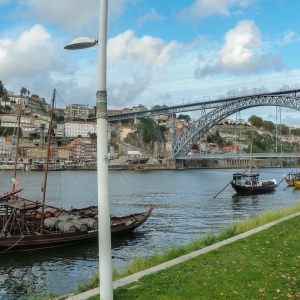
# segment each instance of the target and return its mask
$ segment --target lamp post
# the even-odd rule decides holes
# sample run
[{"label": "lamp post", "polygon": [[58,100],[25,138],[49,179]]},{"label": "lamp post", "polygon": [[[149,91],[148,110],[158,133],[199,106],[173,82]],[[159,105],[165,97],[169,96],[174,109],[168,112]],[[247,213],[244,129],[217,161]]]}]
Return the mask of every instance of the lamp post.
[{"label": "lamp post", "polygon": [[108,0],[100,0],[99,27],[99,35],[97,40],[84,37],[75,39],[68,45],[63,48],[70,50],[84,49],[96,45],[99,41],[98,56],[97,83],[96,118],[97,116],[97,174],[98,196],[98,204],[99,248],[99,266],[100,288],[100,299],[105,300],[113,300],[113,294],[112,272],[111,249],[110,213],[109,203],[108,182],[108,166],[107,143],[107,103],[106,80],[106,62],[107,40],[107,20]]}]

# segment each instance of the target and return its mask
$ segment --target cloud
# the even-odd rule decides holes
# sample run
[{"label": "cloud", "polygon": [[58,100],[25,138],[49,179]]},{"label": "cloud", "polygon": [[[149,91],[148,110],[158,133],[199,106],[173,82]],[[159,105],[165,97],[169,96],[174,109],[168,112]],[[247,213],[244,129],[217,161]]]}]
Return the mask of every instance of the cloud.
[{"label": "cloud", "polygon": [[212,15],[217,14],[228,16],[230,15],[229,8],[235,5],[242,7],[250,6],[249,5],[256,0],[208,0],[210,1],[204,0],[196,0],[191,6],[190,8],[186,8],[181,11],[177,16],[179,19],[183,20],[198,19],[202,19],[208,17]]},{"label": "cloud", "polygon": [[126,108],[124,107],[126,106],[130,106],[135,105],[136,102],[141,102],[138,97],[139,96],[140,96],[149,85],[151,81],[149,77],[138,77],[133,80],[134,81],[129,83],[124,81],[121,85],[111,84],[108,87],[108,100],[110,107]]},{"label": "cloud", "polygon": [[43,71],[52,65],[56,65],[55,61],[58,61],[58,57],[56,57],[57,52],[50,40],[51,36],[42,25],[36,24],[27,31],[25,31],[20,35],[16,41],[7,39],[3,40],[0,40],[0,70],[6,70],[1,75],[8,79],[9,77],[19,78],[31,76]]},{"label": "cloud", "polygon": [[0,78],[8,90],[18,93],[21,87],[24,86],[32,92],[38,94],[43,98],[43,94],[48,92],[55,87],[54,78],[55,73],[60,73],[60,76],[65,71],[66,65],[63,55],[55,42],[47,30],[41,24],[36,24],[29,29],[21,33],[15,40],[9,39],[0,40]]},{"label": "cloud", "polygon": [[[29,20],[33,19],[40,23],[47,24],[47,23],[51,24],[60,25],[64,30],[78,34],[83,32],[88,35],[93,34],[97,34],[99,25],[99,0],[88,0],[88,6],[86,1],[78,0],[50,0],[52,1],[44,0],[19,0],[19,5],[17,15],[23,18]],[[127,3],[133,2],[131,0],[110,0],[108,7],[109,20],[113,20],[117,19],[125,12]]]},{"label": "cloud", "polygon": [[0,5],[4,5],[10,2],[10,0],[0,0]]},{"label": "cloud", "polygon": [[236,27],[228,31],[225,36],[225,43],[222,49],[217,54],[215,62],[203,66],[196,69],[195,76],[197,78],[204,76],[222,73],[224,72],[228,73],[237,74],[253,72],[259,72],[265,70],[275,70],[279,71],[283,69],[282,56],[280,53],[262,53],[264,44],[261,39],[261,34],[258,28],[252,20],[245,20],[237,23]]},{"label": "cloud", "polygon": [[166,65],[172,58],[172,52],[180,48],[180,45],[175,41],[166,44],[162,39],[146,35],[141,38],[137,38],[133,30],[128,30],[112,38],[108,42],[108,60],[113,64],[118,62],[118,60],[122,60],[123,62],[127,60],[133,60],[141,62],[147,65],[154,65],[158,67],[162,67]]},{"label": "cloud", "polygon": [[284,44],[288,44],[292,42],[294,37],[295,37],[295,33],[291,31],[286,31],[284,34],[284,36],[283,40]]},{"label": "cloud", "polygon": [[143,25],[145,22],[150,21],[159,21],[164,20],[164,16],[157,13],[156,9],[154,8],[153,8],[146,14],[145,14],[138,18],[137,23],[137,24],[139,27]]}]

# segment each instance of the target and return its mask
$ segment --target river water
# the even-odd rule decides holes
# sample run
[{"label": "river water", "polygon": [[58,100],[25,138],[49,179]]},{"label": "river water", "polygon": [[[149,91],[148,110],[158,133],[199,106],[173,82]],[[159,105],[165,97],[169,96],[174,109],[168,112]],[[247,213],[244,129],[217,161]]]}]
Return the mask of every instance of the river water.
[{"label": "river water", "polygon": [[[128,236],[112,240],[113,268],[120,270],[124,268],[125,264],[136,256],[148,256],[152,254],[161,252],[172,245],[184,245],[199,237],[209,233],[218,233],[221,228],[248,216],[258,214],[264,210],[287,207],[300,200],[300,191],[293,188],[286,188],[286,183],[282,182],[273,193],[262,195],[237,196],[230,185],[214,199],[214,196],[228,184],[232,178],[232,174],[238,170],[224,169],[220,170],[212,169],[188,169],[190,170],[128,171],[109,171],[110,210],[112,215],[124,215],[146,211],[151,204],[155,207],[148,221],[134,233]],[[73,291],[78,284],[82,284],[89,279],[98,267],[98,254],[97,243],[90,243],[85,245],[73,246],[30,253],[7,254],[0,256],[0,299],[27,299],[29,295],[36,295],[44,291],[60,295]],[[49,172],[47,188],[47,204],[67,208],[97,205],[97,171],[78,171]],[[19,172],[17,177],[22,181],[18,187],[25,187],[21,196],[31,199],[41,200],[42,196],[40,191],[43,181],[43,175],[38,172]],[[276,179],[279,183],[283,178],[282,173],[289,173],[291,169],[272,168],[260,170],[260,179]],[[13,174],[9,171],[3,171],[0,175],[0,194],[10,190],[9,178]]]}]

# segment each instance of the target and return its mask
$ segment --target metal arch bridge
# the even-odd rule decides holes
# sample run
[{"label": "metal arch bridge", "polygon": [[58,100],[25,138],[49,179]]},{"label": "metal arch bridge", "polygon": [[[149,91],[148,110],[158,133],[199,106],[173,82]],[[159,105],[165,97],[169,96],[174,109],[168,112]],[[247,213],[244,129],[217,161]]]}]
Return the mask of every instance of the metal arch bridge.
[{"label": "metal arch bridge", "polygon": [[193,145],[197,143],[205,133],[207,133],[214,125],[219,123],[223,119],[237,112],[250,108],[261,106],[276,106],[285,107],[297,110],[300,110],[300,88],[295,90],[289,90],[263,94],[257,94],[241,97],[236,97],[225,100],[213,109],[204,114],[194,123],[172,141],[172,158],[176,158],[182,155],[186,155]]},{"label": "metal arch bridge", "polygon": [[108,115],[107,120],[111,122],[114,121],[124,119],[144,117],[148,117],[161,114],[172,114],[182,112],[201,110],[201,117],[177,137],[172,140],[172,159],[179,159],[179,157],[183,157],[187,158],[187,154],[194,144],[198,142],[204,134],[208,132],[214,125],[219,123],[223,119],[237,112],[250,108],[261,106],[277,106],[300,110],[300,89],[289,89],[275,92],[265,93],[261,93],[216,100],[190,103],[186,104],[149,110],[120,114]]}]

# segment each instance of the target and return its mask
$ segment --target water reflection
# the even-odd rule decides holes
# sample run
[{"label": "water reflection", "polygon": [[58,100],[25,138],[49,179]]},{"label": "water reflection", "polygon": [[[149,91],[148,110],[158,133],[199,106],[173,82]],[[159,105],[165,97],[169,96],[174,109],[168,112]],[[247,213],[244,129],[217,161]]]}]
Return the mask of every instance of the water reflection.
[{"label": "water reflection", "polygon": [[[120,171],[109,172],[110,206],[111,214],[118,215],[123,215],[145,211],[152,203],[155,207],[148,221],[136,232],[129,236],[114,238],[112,244],[113,269],[122,270],[128,261],[139,255],[147,256],[161,252],[172,245],[184,245],[208,233],[215,233],[231,223],[249,216],[259,214],[262,210],[284,207],[300,201],[300,190],[289,188],[283,182],[272,194],[237,196],[230,185],[215,198],[212,198],[232,179],[232,173],[239,170],[202,170],[132,172]],[[60,295],[73,291],[78,284],[82,284],[92,276],[93,272],[98,269],[98,253],[97,242],[83,245],[72,246],[33,253],[9,254],[0,256],[0,299],[26,299],[26,293],[37,294],[42,290]],[[49,173],[50,181],[47,188],[47,204],[68,208],[95,205],[97,201],[97,183],[95,171],[65,171],[58,174]],[[40,186],[40,176],[35,172],[27,173],[18,176],[25,188],[24,197],[37,200],[41,199]],[[290,170],[278,169],[264,169],[260,171],[266,178],[270,177],[275,178],[279,183],[283,172],[289,173]],[[9,182],[10,173],[1,173],[0,182]],[[0,184],[0,193],[6,192],[7,186]],[[27,185],[32,188],[26,190]]]}]

